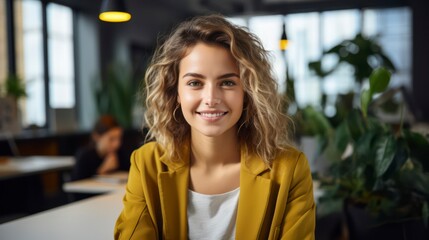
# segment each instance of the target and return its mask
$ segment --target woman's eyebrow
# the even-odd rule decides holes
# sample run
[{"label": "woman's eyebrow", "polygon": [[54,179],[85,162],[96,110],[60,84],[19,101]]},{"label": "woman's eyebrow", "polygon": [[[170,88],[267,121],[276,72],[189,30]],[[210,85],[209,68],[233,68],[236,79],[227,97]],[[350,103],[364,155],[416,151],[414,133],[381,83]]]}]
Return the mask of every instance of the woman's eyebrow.
[{"label": "woman's eyebrow", "polygon": [[240,77],[238,74],[234,73],[228,73],[223,75],[222,75],[217,78],[219,79],[223,79],[233,77],[241,78]]},{"label": "woman's eyebrow", "polygon": [[188,77],[192,77],[205,79],[206,78],[205,76],[201,74],[195,73],[189,72],[191,73],[187,73],[182,76],[182,78]]},{"label": "woman's eyebrow", "polygon": [[[189,77],[193,77],[197,78],[206,79],[206,76],[203,75],[198,73],[194,73],[190,72],[191,73],[187,73],[182,76],[182,78]],[[238,74],[234,73],[226,73],[228,74],[224,74],[218,77],[217,79],[223,79],[233,77],[241,78],[240,77]]]}]

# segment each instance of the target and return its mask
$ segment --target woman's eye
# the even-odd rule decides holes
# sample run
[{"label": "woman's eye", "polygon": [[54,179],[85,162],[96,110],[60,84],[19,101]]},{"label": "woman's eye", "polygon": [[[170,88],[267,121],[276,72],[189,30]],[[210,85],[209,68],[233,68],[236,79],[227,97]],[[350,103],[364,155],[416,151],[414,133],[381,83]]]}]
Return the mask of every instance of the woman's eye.
[{"label": "woman's eye", "polygon": [[234,86],[237,84],[233,81],[229,80],[224,80],[226,81],[223,81],[221,85],[224,86],[228,86],[229,87]]},{"label": "woman's eye", "polygon": [[201,86],[201,82],[197,81],[191,81],[187,83],[187,85],[193,87],[197,87]]}]

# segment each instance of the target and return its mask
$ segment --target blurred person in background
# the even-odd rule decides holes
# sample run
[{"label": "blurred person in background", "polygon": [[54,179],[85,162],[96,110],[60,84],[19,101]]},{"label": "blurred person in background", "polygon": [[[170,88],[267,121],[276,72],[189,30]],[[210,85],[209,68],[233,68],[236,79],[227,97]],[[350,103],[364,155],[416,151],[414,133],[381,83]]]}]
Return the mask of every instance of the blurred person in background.
[{"label": "blurred person in background", "polygon": [[[120,170],[124,170],[128,171],[129,165],[129,161],[128,156],[122,157],[124,155],[120,149],[122,141],[122,136],[123,132],[122,128],[115,118],[109,115],[103,115],[98,119],[93,128],[92,133],[92,142],[78,151],[76,155],[76,164],[72,172],[71,177],[72,181],[91,177],[94,175],[101,175]],[[123,161],[120,159],[126,159]]]}]

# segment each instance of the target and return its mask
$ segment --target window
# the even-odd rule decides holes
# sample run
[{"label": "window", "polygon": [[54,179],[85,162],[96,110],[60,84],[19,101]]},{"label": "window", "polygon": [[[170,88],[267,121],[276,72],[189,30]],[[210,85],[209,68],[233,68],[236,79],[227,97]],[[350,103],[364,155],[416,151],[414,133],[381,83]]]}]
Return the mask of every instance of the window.
[{"label": "window", "polygon": [[[279,84],[280,91],[283,91],[285,88],[286,70],[286,66],[284,57],[282,53],[279,48],[279,40],[282,33],[283,20],[283,16],[276,15],[274,16],[263,16],[253,17],[249,19],[249,29],[254,33],[259,36],[265,36],[262,38],[260,38],[265,49],[270,51],[270,56],[273,67],[274,72],[276,77]],[[271,27],[267,28],[268,24]]]},{"label": "window", "polygon": [[[74,57],[73,34],[73,12],[71,8],[56,4],[50,3],[45,4],[37,0],[14,0],[15,21],[14,19],[15,31],[17,74],[24,80],[28,97],[22,100],[20,104],[22,119],[22,123],[24,127],[32,126],[46,127],[49,120],[47,117],[50,109],[61,108],[75,108],[75,80]],[[43,32],[45,28],[47,32],[47,39],[44,39]],[[48,89],[49,94],[45,95]],[[47,45],[47,49],[43,48]],[[47,62],[47,66],[43,65]]]},{"label": "window", "polygon": [[8,65],[7,59],[8,61],[7,48],[7,44],[6,23],[6,6],[5,1],[0,1],[0,86],[2,86],[5,79],[6,79],[8,70],[7,69]]},{"label": "window", "polygon": [[[367,10],[362,11],[353,9],[349,10],[291,14],[284,17],[280,15],[271,16],[239,17],[230,18],[231,22],[247,27],[260,38],[265,48],[271,52],[272,57],[271,61],[280,86],[284,86],[286,66],[288,73],[295,81],[296,101],[299,106],[314,105],[319,105],[322,93],[326,94],[329,102],[333,103],[337,94],[355,90],[355,84],[351,68],[346,65],[341,66],[333,73],[321,80],[308,70],[308,62],[320,59],[323,50],[327,50],[343,40],[352,38],[361,31],[366,36],[376,38],[386,54],[392,61],[398,70],[392,77],[392,86],[404,85],[408,87],[411,83],[411,44],[412,40],[411,27],[411,10],[406,7],[398,8]],[[278,44],[281,34],[281,27],[285,20],[289,44],[286,54],[286,62],[278,49]],[[332,60],[328,58],[323,61],[323,66],[332,64]]]},{"label": "window", "polygon": [[75,105],[74,66],[73,43],[73,14],[71,9],[57,4],[49,4],[47,8],[48,49],[50,92],[50,108],[73,108]]},{"label": "window", "polygon": [[45,92],[44,83],[43,35],[42,30],[42,5],[40,1],[23,0],[19,1],[14,0],[15,20],[16,57],[17,65],[17,74],[24,80],[28,97],[20,103],[23,125],[27,126],[31,125],[44,126],[46,122]]}]

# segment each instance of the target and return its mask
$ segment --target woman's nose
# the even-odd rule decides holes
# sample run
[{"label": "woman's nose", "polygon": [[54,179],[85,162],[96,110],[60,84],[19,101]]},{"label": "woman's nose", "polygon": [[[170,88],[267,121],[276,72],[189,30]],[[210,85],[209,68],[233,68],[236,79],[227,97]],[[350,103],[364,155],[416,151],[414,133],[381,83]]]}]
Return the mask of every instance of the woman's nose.
[{"label": "woman's nose", "polygon": [[204,93],[203,100],[205,105],[211,107],[215,106],[221,103],[220,95],[218,92],[218,91],[215,86],[208,85],[205,90]]},{"label": "woman's nose", "polygon": [[205,105],[210,106],[208,107],[213,107],[221,103],[221,100],[218,98],[207,98],[205,101]]}]

